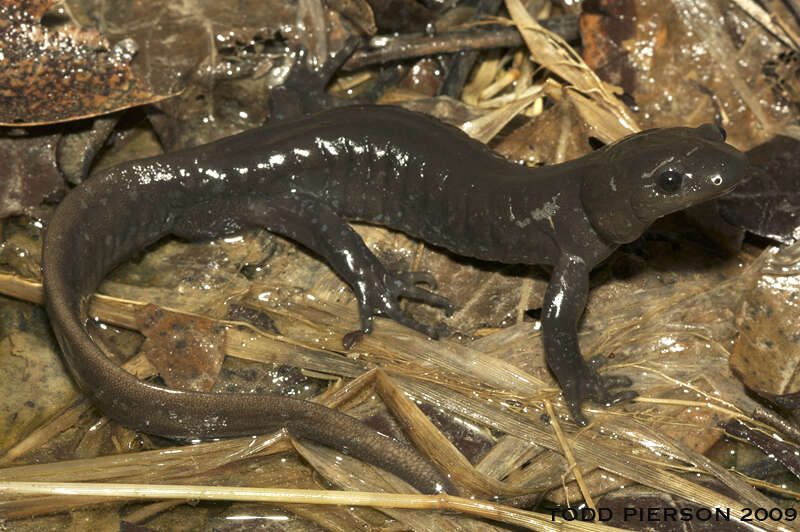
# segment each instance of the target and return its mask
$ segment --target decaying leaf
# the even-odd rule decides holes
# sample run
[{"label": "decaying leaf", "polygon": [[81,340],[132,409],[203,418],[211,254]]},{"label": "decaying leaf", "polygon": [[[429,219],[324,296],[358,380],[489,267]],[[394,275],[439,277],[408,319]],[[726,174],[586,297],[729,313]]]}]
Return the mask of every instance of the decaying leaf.
[{"label": "decaying leaf", "polygon": [[0,125],[30,125],[58,122],[97,115],[156,101],[165,97],[153,94],[146,83],[131,71],[130,65],[136,50],[135,42],[124,40],[111,47],[97,31],[70,26],[54,30],[40,24],[41,16],[56,0],[4,0],[0,7]]},{"label": "decaying leaf", "polygon": [[761,236],[773,239],[785,244],[791,244],[795,239],[793,232],[800,223],[800,189],[797,185],[797,177],[800,173],[800,161],[797,156],[800,142],[790,137],[778,136],[746,152],[750,165],[747,180],[739,185],[729,194],[718,199],[719,211],[723,218],[729,223]]},{"label": "decaying leaf", "polygon": [[165,2],[158,0],[141,0],[134,2],[81,1],[69,0],[70,10],[83,25],[95,27],[110,40],[132,39],[137,45],[136,61],[137,71],[157,93],[179,94],[159,104],[160,113],[151,114],[150,120],[166,150],[204,143],[263,124],[267,118],[270,89],[286,70],[284,58],[287,40],[313,38],[310,31],[293,31],[299,21],[298,4],[279,0],[241,0],[220,2],[216,0],[189,0],[185,2]]},{"label": "decaying leaf", "polygon": [[799,244],[795,244],[780,251],[776,248],[768,252],[771,260],[746,292],[737,316],[739,333],[729,362],[749,388],[775,394],[783,394],[800,390],[800,322],[797,318],[797,307],[800,300],[800,277],[798,270]]},{"label": "decaying leaf", "polygon": [[369,0],[375,19],[377,27],[382,33],[409,32],[416,32],[423,31],[426,25],[432,22],[435,18],[434,13],[424,5],[416,0]]},{"label": "decaying leaf", "polygon": [[636,2],[618,2],[607,0],[598,2],[594,9],[589,8],[583,12],[579,20],[583,47],[583,57],[589,67],[597,73],[602,79],[619,86],[628,93],[633,93],[635,89],[634,77],[636,73],[631,64],[628,51],[625,46],[627,40],[633,38],[636,20]]},{"label": "decaying leaf", "polygon": [[571,104],[570,100],[560,99],[556,104],[530,120],[511,135],[501,141],[495,148],[501,154],[513,161],[523,161],[530,166],[536,166],[544,164],[556,164],[563,161],[567,156],[572,157],[588,153],[591,149],[587,141],[589,132]]},{"label": "decaying leaf", "polygon": [[598,135],[605,141],[610,141],[639,130],[636,119],[614,94],[619,92],[618,88],[600,79],[562,38],[546,29],[535,21],[518,0],[506,0],[506,5],[513,19],[521,33],[533,60],[564,79],[586,99],[586,105],[579,107],[583,115],[583,107],[588,106],[594,108],[596,114],[601,114],[605,117],[602,123],[588,121],[591,125],[598,129]]},{"label": "decaying leaf", "polygon": [[367,35],[375,35],[377,28],[375,21],[375,17],[369,3],[365,0],[331,0],[327,2],[330,7],[340,13],[357,26]]},{"label": "decaying leaf", "polygon": [[37,206],[44,200],[56,200],[64,191],[64,182],[55,163],[55,154],[58,135],[52,132],[44,132],[29,135],[21,130],[7,131],[0,132],[0,159],[3,163],[3,176],[0,180],[0,219],[12,215],[21,213],[25,208]]},{"label": "decaying leaf", "polygon": [[[594,11],[581,17],[586,60],[603,80],[622,85],[640,111],[637,117],[643,127],[694,125],[712,121],[718,116],[724,124],[735,124],[728,132],[733,145],[748,147],[771,136],[785,124],[793,121],[792,111],[777,89],[782,80],[777,80],[765,70],[768,62],[784,63],[779,58],[786,48],[761,26],[753,24],[744,12],[735,8],[728,9],[728,4],[701,0],[618,2],[610,0],[597,2]],[[795,74],[784,71],[783,77],[790,80]]]},{"label": "decaying leaf", "polygon": [[187,390],[208,391],[212,389],[222,365],[223,358],[224,328],[213,320],[197,316],[178,315],[150,305],[140,317],[142,331],[147,337],[140,350],[158,370],[161,376],[170,388]]}]

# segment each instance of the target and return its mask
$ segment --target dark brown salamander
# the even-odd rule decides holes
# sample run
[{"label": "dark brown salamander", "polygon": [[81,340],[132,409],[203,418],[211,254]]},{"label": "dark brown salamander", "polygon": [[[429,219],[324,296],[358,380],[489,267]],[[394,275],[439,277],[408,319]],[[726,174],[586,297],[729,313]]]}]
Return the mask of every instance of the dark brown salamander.
[{"label": "dark brown salamander", "polygon": [[559,382],[576,421],[586,423],[580,407],[584,398],[609,403],[630,394],[610,394],[608,387],[630,382],[625,379],[601,376],[580,356],[575,327],[586,303],[589,271],[621,244],[635,240],[656,218],[725,193],[740,181],[747,162],[743,154],[725,143],[724,131],[714,126],[649,130],[627,138],[572,162],[534,169],[509,162],[455,128],[426,116],[390,106],[358,106],[337,109],[252,130],[206,145],[123,164],[100,173],[72,191],[58,207],[48,226],[44,243],[43,268],[49,315],[71,374],[104,414],[136,430],[169,437],[211,438],[260,433],[284,427],[297,436],[315,440],[390,470],[426,492],[448,489],[447,479],[412,449],[383,436],[347,415],[299,399],[255,394],[220,394],[174,391],[141,382],[108,360],[86,331],[85,299],[115,265],[168,234],[193,239],[219,237],[256,225],[289,237],[318,253],[355,290],[364,332],[371,331],[373,315],[384,315],[435,338],[435,329],[417,322],[398,307],[398,298],[410,298],[450,310],[447,299],[416,286],[431,279],[423,273],[400,275],[388,272],[344,220],[363,221],[390,227],[462,255],[499,262],[552,265],[553,271],[543,310],[543,336],[547,361]]}]

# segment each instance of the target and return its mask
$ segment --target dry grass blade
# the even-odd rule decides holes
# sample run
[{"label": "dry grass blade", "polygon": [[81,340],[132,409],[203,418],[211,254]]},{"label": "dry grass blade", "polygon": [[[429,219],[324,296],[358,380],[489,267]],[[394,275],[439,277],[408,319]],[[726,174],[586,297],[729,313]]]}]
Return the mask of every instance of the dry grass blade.
[{"label": "dry grass blade", "polygon": [[[254,438],[243,438],[179,447],[86,459],[68,460],[45,464],[21,466],[0,469],[0,481],[33,482],[58,482],[65,481],[142,483],[149,482],[191,482],[198,483],[211,482],[214,477],[214,471],[219,467],[250,458],[289,451],[293,447],[283,431],[276,434]],[[60,493],[33,498],[0,501],[0,519],[23,518],[56,512],[73,510],[77,507],[103,502],[102,498],[92,497],[83,499],[65,498]],[[272,478],[277,483],[279,478]]]},{"label": "dry grass blade", "polygon": [[550,418],[550,423],[557,439],[561,446],[561,450],[568,463],[569,470],[573,473],[588,507],[596,511],[596,506],[589,490],[586,486],[581,472],[570,448],[570,445],[561,428],[557,417],[549,401],[545,401],[545,408],[547,413]]},{"label": "dry grass blade", "polygon": [[0,293],[7,296],[38,304],[43,305],[45,300],[43,287],[41,282],[33,281],[6,274],[0,274]]},{"label": "dry grass blade", "polygon": [[762,7],[752,0],[733,0],[736,5],[783,43],[796,52],[800,52],[796,35],[789,31],[786,31],[787,28],[779,24],[780,21],[773,21],[773,17]]},{"label": "dry grass blade", "polygon": [[485,143],[489,142],[493,138],[516,116],[536,100],[541,97],[542,91],[542,86],[537,87],[533,87],[522,96],[517,98],[505,106],[492,112],[486,114],[477,119],[462,124],[461,129],[470,136]]},{"label": "dry grass blade", "polygon": [[[685,498],[702,506],[712,508],[730,508],[732,517],[740,519],[745,515],[739,510],[747,505],[712,490],[691,482],[675,474],[668,472],[666,468],[655,467],[652,462],[628,455],[623,456],[611,449],[591,439],[578,436],[571,439],[571,446],[578,464],[597,466],[650,487]],[[432,383],[405,378],[399,381],[400,387],[413,397],[430,403],[436,407],[453,412],[506,433],[555,451],[561,451],[561,446],[555,436],[543,428],[541,424],[514,414],[508,411],[475,399],[463,396],[455,400],[452,393]],[[774,521],[760,524],[767,530],[786,530]],[[745,500],[749,500],[745,494],[737,493]]]},{"label": "dry grass blade", "polygon": [[197,475],[226,464],[264,454],[272,454],[289,450],[291,446],[283,433],[279,433],[253,438],[239,438],[179,447],[173,447],[150,451],[83,459],[69,460],[45,464],[27,465],[0,469],[0,480],[35,481],[89,481],[110,480],[134,482],[143,482],[157,479],[161,481]]},{"label": "dry grass blade", "polygon": [[470,491],[485,495],[521,495],[530,493],[531,489],[519,489],[481,474],[469,462],[435,426],[428,418],[399,388],[384,372],[377,371],[376,385],[381,396],[394,414],[403,421],[404,426],[411,427],[407,432],[414,443],[455,479],[457,485],[466,487]]},{"label": "dry grass blade", "polygon": [[[317,471],[335,486],[340,489],[398,494],[417,494],[416,490],[400,479],[392,475],[388,475],[374,467],[338,453],[329,448],[308,442],[295,445],[302,457]],[[474,522],[468,518],[450,513],[439,513],[414,509],[383,507],[379,510],[392,517],[406,528],[421,532],[456,531],[474,527]]]},{"label": "dry grass blade", "polygon": [[390,507],[395,508],[450,510],[519,526],[532,530],[543,531],[623,531],[619,528],[578,522],[554,521],[548,516],[491,503],[444,495],[431,496],[423,495],[406,495],[348,491],[277,489],[237,487],[177,485],[115,484],[24,482],[0,482],[0,495],[58,495],[65,496],[137,499],[178,499],[243,501],[329,505]]},{"label": "dry grass blade", "polygon": [[[227,320],[218,320],[220,325],[227,325],[225,344],[225,354],[239,358],[263,362],[290,363],[311,370],[349,377],[354,377],[363,373],[363,366],[326,351],[310,348],[289,338],[259,330],[247,323]],[[95,294],[91,301],[89,313],[106,323],[132,330],[141,331],[138,315],[148,303]],[[0,294],[39,304],[44,304],[44,293],[41,283],[5,274],[0,274]],[[165,307],[159,307],[166,311],[186,316],[194,316],[194,314]]]},{"label": "dry grass blade", "polygon": [[534,62],[538,63],[565,80],[575,89],[587,96],[598,106],[606,109],[613,115],[620,126],[630,134],[639,130],[635,120],[628,110],[613,94],[621,90],[601,80],[586,64],[583,60],[562,38],[543,27],[530,15],[519,0],[506,0],[507,9],[522,35]]},{"label": "dry grass blade", "polygon": [[721,73],[730,84],[747,107],[754,115],[762,127],[769,131],[776,131],[780,128],[763,106],[763,101],[755,91],[748,84],[747,76],[742,74],[742,70],[738,62],[738,52],[726,34],[725,27],[718,23],[722,16],[717,5],[706,0],[674,0],[675,9],[685,27],[694,34],[701,37],[701,43],[715,61]]}]

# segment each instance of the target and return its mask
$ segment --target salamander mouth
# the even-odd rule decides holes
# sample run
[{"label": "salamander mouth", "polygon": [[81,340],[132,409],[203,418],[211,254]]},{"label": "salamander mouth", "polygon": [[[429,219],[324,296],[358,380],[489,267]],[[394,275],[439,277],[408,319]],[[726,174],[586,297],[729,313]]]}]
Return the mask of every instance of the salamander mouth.
[{"label": "salamander mouth", "polygon": [[720,190],[719,195],[724,195],[729,193],[737,187],[740,183],[740,181],[734,181]]},{"label": "salamander mouth", "polygon": [[637,205],[641,204],[641,202],[636,202],[633,197],[629,200],[629,204],[631,207],[631,212],[636,221],[641,225],[647,226],[655,220],[651,220],[645,219],[639,215],[639,209],[637,209]]}]

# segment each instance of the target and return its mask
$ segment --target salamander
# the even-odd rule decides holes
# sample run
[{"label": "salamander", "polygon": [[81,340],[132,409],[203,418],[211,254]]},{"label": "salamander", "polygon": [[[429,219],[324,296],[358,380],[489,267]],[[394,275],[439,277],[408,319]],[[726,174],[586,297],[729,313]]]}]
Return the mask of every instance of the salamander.
[{"label": "salamander", "polygon": [[438,328],[416,321],[397,304],[404,297],[451,311],[450,301],[434,292],[432,276],[423,272],[395,273],[386,269],[345,221],[365,222],[385,226],[462,255],[490,261],[546,265],[553,268],[541,315],[546,361],[559,382],[574,420],[586,424],[580,405],[588,398],[606,404],[632,395],[608,391],[628,379],[601,376],[580,354],[576,328],[587,299],[589,271],[620,245],[635,240],[656,218],[728,192],[743,178],[746,156],[725,142],[725,131],[713,125],[648,130],[631,136],[575,160],[534,169],[508,161],[454,127],[427,116],[392,106],[365,105],[340,108],[251,130],[209,144],[125,163],[103,171],[72,190],[57,207],[46,230],[43,248],[43,275],[49,316],[67,365],[76,382],[105,415],[139,431],[169,437],[213,438],[252,434],[285,428],[295,436],[310,438],[392,471],[425,492],[450,491],[448,479],[410,447],[381,435],[350,416],[300,399],[269,395],[174,391],[138,380],[107,359],[86,329],[86,301],[111,269],[134,253],[168,235],[207,240],[258,226],[285,236],[316,252],[352,287],[358,303],[362,333],[370,333],[374,315],[386,316],[435,338]]}]

